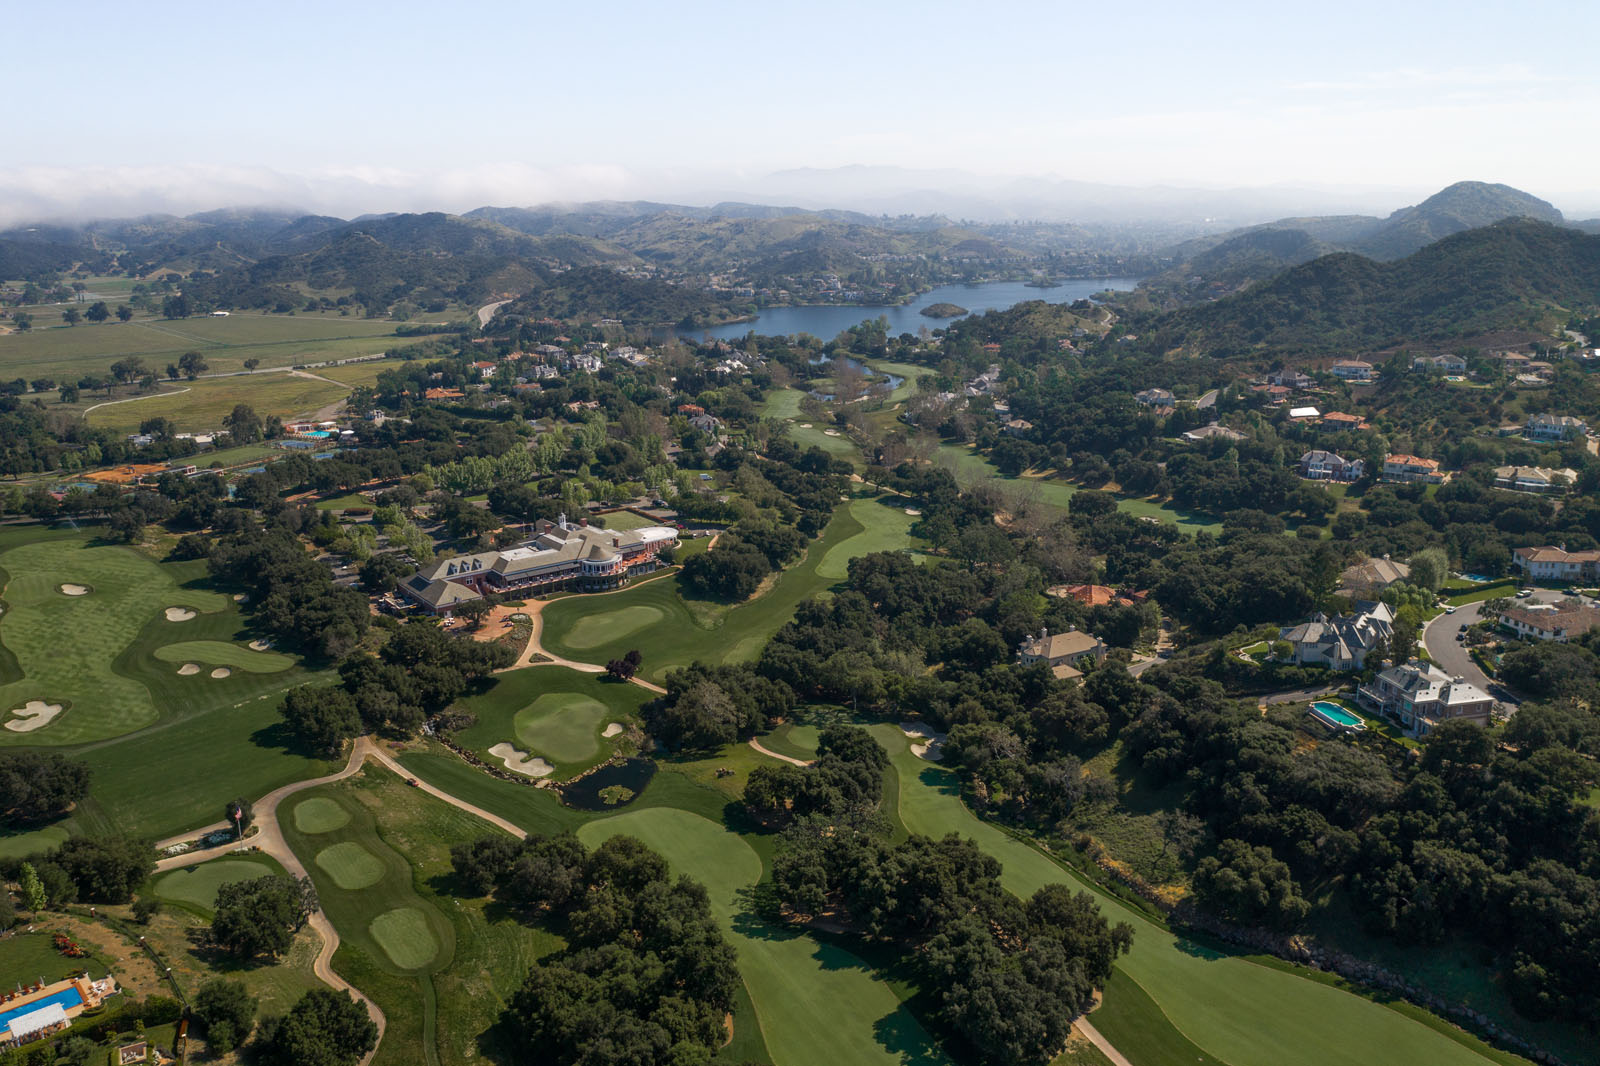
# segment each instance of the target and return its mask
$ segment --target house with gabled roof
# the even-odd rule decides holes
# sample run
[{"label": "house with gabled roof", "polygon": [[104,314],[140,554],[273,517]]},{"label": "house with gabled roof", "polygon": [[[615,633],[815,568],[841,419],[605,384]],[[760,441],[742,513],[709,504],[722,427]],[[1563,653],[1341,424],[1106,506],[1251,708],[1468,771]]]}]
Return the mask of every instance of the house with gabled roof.
[{"label": "house with gabled roof", "polygon": [[1351,671],[1363,669],[1366,658],[1381,644],[1386,644],[1392,639],[1394,614],[1385,603],[1364,601],[1356,604],[1350,614],[1330,617],[1320,611],[1298,625],[1281,629],[1279,638],[1293,646],[1292,659],[1296,664],[1324,666],[1335,671]]}]

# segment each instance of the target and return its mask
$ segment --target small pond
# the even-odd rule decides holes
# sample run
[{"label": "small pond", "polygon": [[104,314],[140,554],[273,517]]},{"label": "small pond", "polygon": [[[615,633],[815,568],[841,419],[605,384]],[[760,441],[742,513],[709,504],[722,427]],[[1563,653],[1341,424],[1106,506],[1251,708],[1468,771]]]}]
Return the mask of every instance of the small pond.
[{"label": "small pond", "polygon": [[[560,787],[559,793],[566,806],[588,811],[604,811],[615,810],[627,805],[643,791],[658,769],[651,759],[631,758],[622,761],[605,765],[581,778]],[[633,796],[623,802],[607,803],[602,793],[617,785],[632,791]]]}]

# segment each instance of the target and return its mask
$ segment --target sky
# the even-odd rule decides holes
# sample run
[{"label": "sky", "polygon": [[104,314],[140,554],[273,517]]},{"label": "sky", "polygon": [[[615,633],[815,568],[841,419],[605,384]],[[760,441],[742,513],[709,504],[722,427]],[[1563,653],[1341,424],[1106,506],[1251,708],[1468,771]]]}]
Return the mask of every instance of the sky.
[{"label": "sky", "polygon": [[[33,3],[8,10],[5,78],[12,104],[0,148],[0,219],[279,203],[339,214],[614,198],[670,199],[695,203],[798,186],[770,181],[772,173],[857,166],[955,170],[986,187],[1016,176],[1142,186],[1321,188],[1396,207],[1462,178],[1508,183],[1550,200],[1574,217],[1600,214],[1599,72],[1577,46],[1600,38],[1600,5],[1588,3],[1246,3],[918,2],[680,3],[388,2],[133,5],[87,0],[65,8]],[[851,197],[849,183],[834,181],[819,196]]]}]

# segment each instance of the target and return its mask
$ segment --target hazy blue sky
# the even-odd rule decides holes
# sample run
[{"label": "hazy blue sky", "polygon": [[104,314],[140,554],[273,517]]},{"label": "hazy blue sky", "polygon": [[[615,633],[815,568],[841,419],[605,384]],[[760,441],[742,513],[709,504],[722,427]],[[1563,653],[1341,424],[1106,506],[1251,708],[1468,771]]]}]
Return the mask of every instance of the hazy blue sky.
[{"label": "hazy blue sky", "polygon": [[772,170],[873,163],[1134,184],[1357,185],[1425,191],[1464,177],[1509,182],[1573,210],[1600,206],[1595,128],[1600,86],[1588,45],[1600,37],[1600,5],[1589,3],[1097,3],[941,2],[679,3],[305,3],[90,3],[13,5],[7,16],[6,83],[11,106],[0,156],[0,195],[17,211],[75,199],[93,206],[144,195],[198,207],[268,199],[355,210],[617,196],[691,196],[748,187]]}]

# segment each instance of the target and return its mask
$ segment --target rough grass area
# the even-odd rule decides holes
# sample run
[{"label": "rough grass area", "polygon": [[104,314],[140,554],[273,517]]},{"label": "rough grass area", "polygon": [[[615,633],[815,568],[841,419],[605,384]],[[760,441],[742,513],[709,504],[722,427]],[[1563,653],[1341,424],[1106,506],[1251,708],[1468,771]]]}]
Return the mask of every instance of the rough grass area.
[{"label": "rough grass area", "polygon": [[[963,803],[953,774],[912,757],[903,735],[893,726],[879,725],[872,732],[889,751],[899,778],[898,812],[909,831],[937,837],[953,832],[970,837],[1003,864],[1002,884],[1024,898],[1046,884],[1063,881],[1093,894],[1108,919],[1128,921],[1135,927],[1134,949],[1117,964],[1119,970],[1145,990],[1171,1024],[1203,1053],[1235,1066],[1274,1066],[1288,1061],[1316,1066],[1360,1066],[1374,1062],[1426,1062],[1440,1066],[1480,1066],[1494,1060],[1481,1043],[1467,1035],[1435,1029],[1399,1011],[1285,969],[1266,966],[1179,937],[1081,879],[1038,850],[979,819]],[[1151,1061],[1185,1061],[1173,1056]]]},{"label": "rough grass area", "polygon": [[219,641],[185,641],[156,648],[154,654],[157,659],[170,663],[194,662],[215,666],[226,666],[260,674],[277,673],[295,666],[295,661],[292,657],[272,651],[259,652],[233,644]]},{"label": "rough grass area", "polygon": [[218,890],[226,884],[282,873],[282,866],[266,856],[215,859],[187,868],[175,870],[159,876],[154,883],[154,893],[163,899],[183,904],[189,904],[207,913],[214,907]]},{"label": "rough grass area", "polygon": [[87,411],[92,404],[80,404],[87,425],[117,433],[132,433],[146,418],[167,417],[181,430],[190,431],[222,429],[224,417],[239,403],[249,404],[263,419],[274,415],[286,419],[311,413],[341,399],[351,391],[346,385],[299,374],[276,373],[272,374],[202,379],[188,383],[177,383],[166,391],[135,398]]}]

